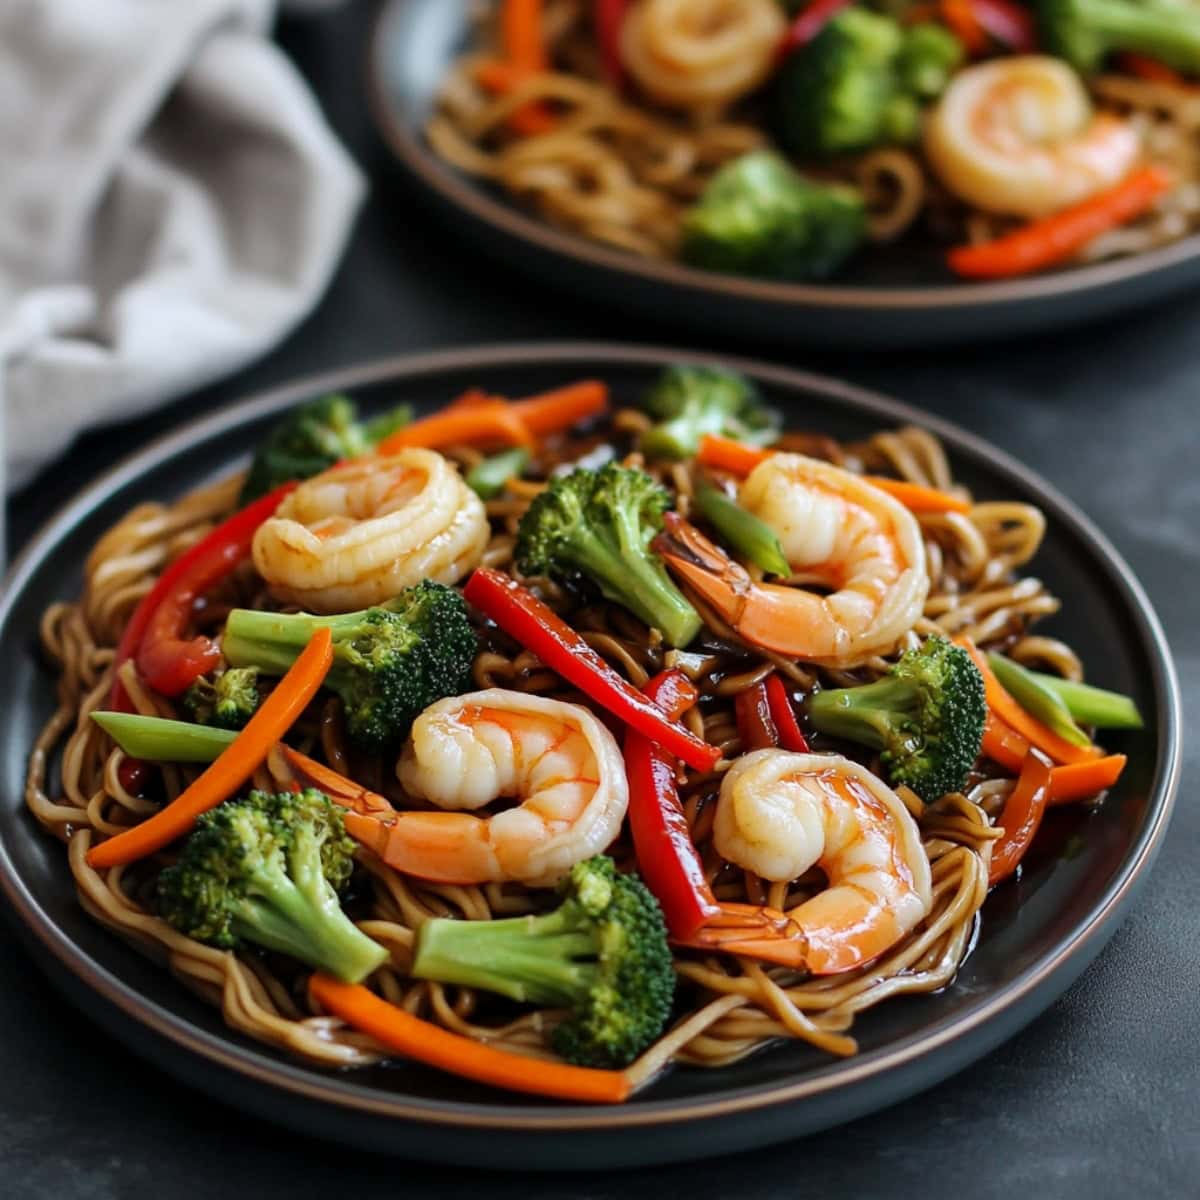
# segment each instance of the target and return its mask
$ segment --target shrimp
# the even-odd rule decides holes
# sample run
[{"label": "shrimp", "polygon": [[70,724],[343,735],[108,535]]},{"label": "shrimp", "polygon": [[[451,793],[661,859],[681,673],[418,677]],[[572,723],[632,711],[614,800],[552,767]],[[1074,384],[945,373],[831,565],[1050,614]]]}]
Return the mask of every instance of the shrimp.
[{"label": "shrimp", "polygon": [[801,956],[794,964],[820,976],[852,969],[886,951],[928,915],[932,905],[930,867],[914,820],[900,798],[867,769],[839,755],[794,753],[768,748],[740,757],[723,778],[714,823],[714,845],[723,858],[772,881],[791,881],[816,866],[826,872],[828,887],[784,914],[796,926],[791,939]]},{"label": "shrimp", "polygon": [[428,800],[442,810],[477,810],[500,797],[519,797],[518,805],[482,817],[471,811],[396,811],[383,799],[292,750],[283,755],[294,771],[347,808],[346,830],[398,871],[433,881],[460,884],[515,881],[534,887],[552,886],[576,864],[606,849],[617,836],[628,807],[628,791],[622,756],[613,735],[590,711],[578,705],[502,689],[491,689],[439,701],[419,715],[397,765],[397,776],[408,795]]},{"label": "shrimp", "polygon": [[[794,454],[778,453],[762,461],[741,484],[738,503],[764,521],[776,533],[793,574],[789,585],[758,583],[699,532],[673,514],[667,514],[666,531],[654,544],[671,568],[746,641],[754,645],[815,664],[844,669],[858,665],[874,655],[890,651],[920,617],[929,587],[923,538],[917,520],[900,503],[857,476],[828,463]],[[812,582],[832,591],[826,595],[793,585]]]},{"label": "shrimp", "polygon": [[640,89],[651,99],[668,107],[710,113],[721,110],[759,86],[773,70],[780,41],[786,30],[786,19],[777,0],[641,0],[622,19],[620,53],[623,64]]},{"label": "shrimp", "polygon": [[1121,181],[1141,154],[1140,136],[1131,123],[1110,113],[1095,114],[1081,79],[1065,62],[1047,56],[1016,56],[976,64],[955,75],[927,122],[924,140],[925,152],[934,170],[946,187],[972,206],[985,211],[1034,218],[1057,212]]},{"label": "shrimp", "polygon": [[436,451],[409,447],[392,456],[363,458],[334,467],[300,485],[256,532],[252,548],[254,564],[277,597],[315,612],[332,613],[364,608],[391,599],[405,588],[427,579],[451,585],[479,563],[491,532],[482,502],[460,477],[456,468]]}]

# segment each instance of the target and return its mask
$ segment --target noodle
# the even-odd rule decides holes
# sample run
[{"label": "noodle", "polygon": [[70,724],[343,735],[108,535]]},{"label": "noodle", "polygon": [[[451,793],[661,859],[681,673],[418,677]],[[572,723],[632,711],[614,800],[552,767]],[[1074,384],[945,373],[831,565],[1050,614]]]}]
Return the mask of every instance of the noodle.
[{"label": "noodle", "polygon": [[[233,509],[240,481],[233,477],[174,502],[135,507],[104,535],[88,559],[82,599],[48,609],[41,623],[41,641],[58,668],[58,703],[30,753],[25,796],[28,809],[47,831],[64,842],[81,904],[89,915],[165,966],[239,1032],[324,1067],[360,1067],[385,1057],[383,1049],[344,1024],[310,1009],[303,969],[278,955],[223,951],[187,938],[154,914],[151,902],[161,856],[98,874],[84,857],[95,833],[111,833],[155,807],[121,785],[122,755],[88,716],[103,704],[112,680],[115,643],[133,607],[168,562]],[[1011,779],[974,778],[971,790],[923,808],[911,793],[902,796],[917,817],[933,880],[933,906],[925,920],[879,959],[846,974],[808,979],[781,967],[690,952],[675,955],[683,1005],[675,1024],[629,1070],[641,1082],[672,1061],[713,1068],[736,1061],[776,1038],[799,1039],[836,1056],[855,1052],[852,1024],[858,1013],[898,994],[932,992],[950,984],[975,935],[996,829],[990,821],[1011,788]],[[967,514],[921,516],[932,584],[923,617],[904,645],[929,632],[967,633],[985,643],[1004,643],[1013,657],[1080,677],[1078,658],[1062,642],[1026,634],[1031,623],[1059,606],[1038,580],[1014,574],[1035,553],[1045,526],[1040,511],[1017,503],[975,503]],[[560,1014],[545,1009],[517,1015],[489,995],[406,978],[416,930],[431,917],[454,916],[475,920],[534,911],[539,901],[520,885],[448,886],[407,878],[362,849],[348,910],[363,930],[391,953],[371,981],[384,998],[449,1030],[524,1054],[542,1056]],[[693,678],[704,699],[687,720],[730,758],[741,752],[733,699],[777,668],[803,687],[863,683],[886,671],[890,661],[880,657],[854,671],[825,671],[747,647],[715,615],[705,612],[709,639],[694,652],[667,650],[622,608],[602,601],[570,612],[571,621],[597,652],[637,685],[666,666],[679,665]],[[790,884],[765,881],[721,861],[711,841],[715,801],[726,763],[711,772],[688,772],[680,791],[688,823],[718,898],[789,908],[825,886],[817,870]],[[858,445],[791,433],[782,444],[800,444],[857,470],[886,471],[916,483],[956,490],[942,447],[930,434],[911,428],[877,435]],[[364,759],[345,744],[337,702],[319,702],[293,731],[304,750],[340,770],[353,762],[355,778],[404,804],[389,763]],[[477,685],[569,697],[559,677],[499,634],[486,638],[473,667]],[[543,485],[524,480],[487,505],[493,533],[484,561],[519,575],[512,559],[516,521]],[[251,571],[243,571],[207,606],[203,620],[217,627],[231,603],[263,604],[262,585]],[[127,662],[120,675],[137,712],[172,717],[172,705],[150,691]],[[595,439],[566,442],[542,455],[544,473],[595,448]],[[693,486],[688,463],[654,469],[685,505]],[[166,765],[161,772],[165,800],[180,794],[197,769]],[[619,439],[645,424],[640,413],[616,413],[611,436]],[[255,779],[268,788],[287,774],[272,758]],[[610,851],[621,866],[632,865],[632,849],[622,838]],[[547,583],[545,593],[560,609],[571,607],[565,592]],[[451,454],[466,465],[480,456],[465,449]]]}]

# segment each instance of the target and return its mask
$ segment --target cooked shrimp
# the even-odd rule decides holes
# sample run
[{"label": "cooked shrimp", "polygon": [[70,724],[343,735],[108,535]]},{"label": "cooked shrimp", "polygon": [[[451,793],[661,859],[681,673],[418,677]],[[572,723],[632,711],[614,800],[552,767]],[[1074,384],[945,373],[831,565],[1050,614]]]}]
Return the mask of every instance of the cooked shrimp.
[{"label": "cooked shrimp", "polygon": [[396,869],[424,879],[457,884],[516,881],[535,887],[552,886],[576,863],[603,851],[618,835],[629,801],[622,756],[613,735],[585,707],[502,689],[490,689],[437,702],[418,717],[396,769],[405,791],[445,809],[476,810],[503,796],[519,798],[518,805],[484,817],[461,811],[392,811],[386,801],[293,752],[284,752],[292,768],[352,810],[346,814],[347,831]]},{"label": "cooked shrimp", "polygon": [[1081,79],[1064,61],[1046,56],[1022,56],[997,59],[972,66],[955,75],[927,122],[924,141],[927,157],[940,180],[961,199],[984,211],[1028,217],[1044,216],[1079,202],[1119,182],[1129,171],[1141,153],[1140,137],[1131,123],[1110,113],[1095,114]]},{"label": "cooked shrimp", "polygon": [[[761,462],[742,483],[738,503],[761,519],[777,534],[793,575],[789,584],[760,584],[697,531],[668,513],[667,532],[654,543],[671,568],[749,643],[802,660],[845,670],[892,648],[920,617],[929,586],[923,540],[916,518],[898,502],[858,476],[823,461],[780,452]],[[832,591],[825,595],[796,585],[813,583]]]},{"label": "cooked shrimp", "polygon": [[777,0],[640,0],[622,20],[620,51],[622,62],[641,90],[651,99],[663,105],[705,113],[719,111],[759,86],[769,76],[787,23]]},{"label": "cooked shrimp", "polygon": [[838,755],[801,754],[766,748],[739,758],[723,778],[714,824],[714,845],[723,858],[772,881],[790,881],[816,866],[825,872],[829,886],[785,914],[797,928],[804,968],[819,976],[851,969],[882,954],[928,915],[932,901],[929,863],[915,822],[900,798],[867,769]]},{"label": "cooked shrimp", "polygon": [[253,562],[276,596],[311,611],[329,613],[355,610],[385,601],[424,579],[454,583],[479,563],[491,532],[481,500],[462,480],[454,466],[434,450],[410,448],[388,457],[369,457],[336,466],[300,485],[259,529],[253,541]]}]

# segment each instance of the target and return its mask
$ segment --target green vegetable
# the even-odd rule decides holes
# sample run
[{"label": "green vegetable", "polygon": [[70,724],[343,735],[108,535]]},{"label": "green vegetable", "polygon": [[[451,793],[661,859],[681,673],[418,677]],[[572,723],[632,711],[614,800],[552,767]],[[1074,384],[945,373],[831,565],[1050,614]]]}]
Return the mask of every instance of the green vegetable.
[{"label": "green vegetable", "polygon": [[641,407],[656,423],[640,437],[639,449],[650,458],[684,459],[694,457],[705,434],[717,434],[755,445],[767,445],[778,437],[779,428],[778,415],[764,406],[760,392],[750,380],[738,373],[710,367],[677,365],[666,367],[642,398]]},{"label": "green vegetable", "polygon": [[675,976],[662,915],[651,894],[636,876],[619,874],[610,858],[599,856],[575,865],[559,889],[563,902],[550,914],[486,921],[437,918],[420,925],[411,974],[415,977],[492,991],[520,1002],[571,1008],[571,1016],[555,1029],[551,1039],[557,1052],[573,1063],[599,1067],[624,1067],[659,1035],[670,1013]]},{"label": "green vegetable", "polygon": [[921,23],[905,30],[894,18],[851,6],[834,15],[814,39],[788,57],[778,74],[774,122],[779,140],[786,151],[801,159],[830,158],[857,152],[882,144],[904,144],[915,140],[919,132],[919,103],[937,96],[965,53],[959,40],[941,26]]},{"label": "green vegetable", "polygon": [[650,543],[661,528],[670,497],[651,477],[638,470],[610,464],[597,471],[582,468],[550,481],[519,521],[515,555],[521,571],[566,580],[581,574],[595,584],[606,598],[624,606],[652,628],[658,629],[670,646],[682,647],[694,639],[702,625],[699,615],[671,581],[659,557],[650,550]]},{"label": "green vegetable", "polygon": [[267,673],[281,674],[288,669],[318,628],[329,627],[334,638],[334,661],[324,685],[342,698],[347,732],[360,745],[374,751],[386,750],[404,736],[415,716],[435,700],[468,690],[477,643],[461,594],[454,589],[427,580],[382,606],[338,616],[322,617],[236,609],[227,618],[221,649],[232,666],[256,667]]},{"label": "green vegetable", "polygon": [[1099,728],[1120,728],[1139,729],[1145,726],[1134,701],[1129,696],[1081,683],[1073,682],[1054,675],[1026,670],[1028,675],[1058,696],[1076,721]]},{"label": "green vegetable", "polygon": [[857,742],[879,751],[884,768],[892,785],[906,784],[927,803],[964,787],[980,752],[986,715],[983,679],[967,653],[941,637],[930,637],[917,649],[906,651],[883,678],[873,683],[850,688],[821,690],[810,697],[806,705],[807,716],[819,732]]},{"label": "green vegetable", "polygon": [[319,790],[271,794],[255,791],[244,799],[225,803],[199,817],[176,863],[159,874],[156,903],[163,918],[185,935],[222,948],[234,949],[247,942],[285,954],[349,982],[359,982],[389,957],[386,949],[359,931],[342,910],[337,896],[351,875],[356,844],[345,832],[341,810]]},{"label": "green vegetable", "polygon": [[1075,723],[1067,706],[1055,691],[1045,685],[1023,666],[999,654],[989,652],[988,661],[997,679],[1021,707],[1070,743],[1083,747],[1091,746],[1091,740]]},{"label": "green vegetable", "polygon": [[228,669],[216,675],[214,680],[202,675],[186,691],[182,699],[183,706],[193,720],[201,724],[234,730],[244,727],[257,708],[260,700],[257,684],[258,670],[253,667]]},{"label": "green vegetable", "polygon": [[519,477],[528,463],[530,456],[526,447],[515,447],[482,460],[469,470],[465,481],[481,499],[488,500],[500,495],[511,478]]},{"label": "green vegetable", "polygon": [[365,423],[359,422],[355,403],[343,395],[328,395],[298,406],[270,430],[256,451],[242,490],[240,503],[244,505],[290,480],[305,479],[320,473],[341,460],[357,457],[370,451],[387,435],[412,420],[412,407],[406,404]]},{"label": "green vegetable", "polygon": [[1133,52],[1147,55],[1181,72],[1200,73],[1200,9],[1188,4],[1169,3],[1160,0],[1036,0],[1040,43],[1045,51],[1063,58],[1082,73],[1089,74],[1099,71],[1108,55],[1115,52]]},{"label": "green vegetable", "polygon": [[214,761],[236,738],[235,731],[187,722],[127,713],[93,711],[91,719],[109,734],[119,747],[130,757],[153,762],[187,762],[206,763]]},{"label": "green vegetable", "polygon": [[803,177],[778,156],[768,151],[753,151],[723,166],[709,183],[696,204],[683,215],[681,257],[690,264],[717,271],[785,279],[821,279],[833,273],[864,242],[866,226],[865,204],[859,190],[844,184],[816,182]]},{"label": "green vegetable", "polygon": [[945,88],[951,76],[965,59],[965,50],[960,40],[943,25],[923,21],[904,29],[896,63],[897,78],[902,90],[924,101],[936,99]]},{"label": "green vegetable", "polygon": [[696,509],[713,527],[729,548],[770,574],[787,577],[791,571],[777,536],[771,528],[705,480],[700,480],[694,499]]}]

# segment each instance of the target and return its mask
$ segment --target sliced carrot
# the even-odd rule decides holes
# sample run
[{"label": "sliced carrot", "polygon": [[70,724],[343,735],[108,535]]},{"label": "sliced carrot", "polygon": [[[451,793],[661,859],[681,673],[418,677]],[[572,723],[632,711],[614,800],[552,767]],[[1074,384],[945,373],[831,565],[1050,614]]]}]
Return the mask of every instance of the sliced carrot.
[{"label": "sliced carrot", "polygon": [[981,279],[1000,279],[1020,276],[1065,262],[1084,246],[1102,233],[1125,224],[1148,210],[1160,196],[1172,187],[1172,178],[1158,166],[1145,166],[1135,170],[1117,185],[1053,215],[1027,224],[993,241],[956,247],[949,251],[947,261],[952,270],[963,277]]},{"label": "sliced carrot", "polygon": [[471,408],[492,402],[497,399],[478,387],[471,387],[462,392],[445,407],[450,410],[461,408]]},{"label": "sliced carrot", "polygon": [[989,710],[986,717],[982,748],[983,753],[989,758],[1014,773],[1019,772],[1030,749],[1029,741]]},{"label": "sliced carrot", "polygon": [[1048,803],[1051,789],[1052,770],[1049,761],[1036,749],[1032,749],[1026,759],[1014,788],[1007,800],[998,822],[1003,828],[1003,835],[993,843],[988,883],[991,887],[1009,877],[1016,869],[1038,832]]},{"label": "sliced carrot", "polygon": [[988,38],[986,30],[980,22],[970,0],[940,0],[939,10],[942,21],[959,39],[972,56],[981,54],[988,49]]},{"label": "sliced carrot", "polygon": [[935,488],[883,476],[865,475],[864,480],[893,497],[914,513],[943,513],[947,512],[968,513],[972,507],[969,501]]},{"label": "sliced carrot", "polygon": [[172,802],[145,821],[89,849],[86,861],[96,870],[129,863],[151,854],[192,830],[197,817],[226,800],[244,784],[300,716],[322,684],[333,660],[332,636],[329,630],[320,628],[236,738],[204,772]]},{"label": "sliced carrot", "polygon": [[[701,465],[741,476],[747,475],[758,465],[777,451],[749,446],[735,440],[718,435],[707,434],[701,440],[696,459]],[[864,475],[864,480],[893,496],[913,512],[968,512],[971,506],[968,501],[937,489],[909,482],[876,475]]]},{"label": "sliced carrot", "polygon": [[697,461],[704,466],[742,476],[747,475],[758,465],[772,455],[772,451],[746,445],[733,439],[713,434],[705,434],[701,440],[697,455]]},{"label": "sliced carrot", "polygon": [[546,69],[547,61],[546,43],[543,34],[542,0],[504,0],[500,11],[501,40],[507,60],[516,66],[534,71]]},{"label": "sliced carrot", "polygon": [[310,994],[321,1007],[400,1054],[456,1075],[504,1089],[588,1103],[611,1104],[624,1102],[632,1091],[629,1079],[623,1072],[574,1066],[510,1053],[443,1029],[381,999],[362,985],[347,984],[323,974],[314,974],[309,981]]},{"label": "sliced carrot", "polygon": [[585,380],[512,402],[511,407],[534,435],[540,437],[570,429],[580,422],[604,411],[608,403],[608,389],[606,384],[593,380]]},{"label": "sliced carrot", "polygon": [[[477,82],[488,91],[495,95],[505,95],[514,90],[535,73],[529,69],[502,60],[484,60],[475,64],[473,71]],[[551,131],[557,124],[555,116],[543,103],[531,103],[519,107],[508,116],[507,123],[512,130],[524,137],[536,136]]]},{"label": "sliced carrot", "polygon": [[491,400],[485,403],[471,403],[445,409],[441,412],[414,422],[390,435],[377,448],[378,454],[389,455],[409,447],[439,449],[450,445],[492,443],[531,446],[534,439],[529,429],[509,404],[500,400]]},{"label": "sliced carrot", "polygon": [[1033,748],[1040,750],[1057,763],[1074,763],[1099,758],[1103,752],[1096,746],[1081,747],[1068,742],[1024,710],[1003,687],[996,678],[985,657],[968,637],[957,637],[953,642],[969,653],[983,677],[988,708],[1002,721],[1027,740]]},{"label": "sliced carrot", "polygon": [[1121,753],[1081,763],[1057,766],[1051,771],[1050,806],[1064,804],[1092,797],[1116,784],[1127,762],[1127,757]]}]

